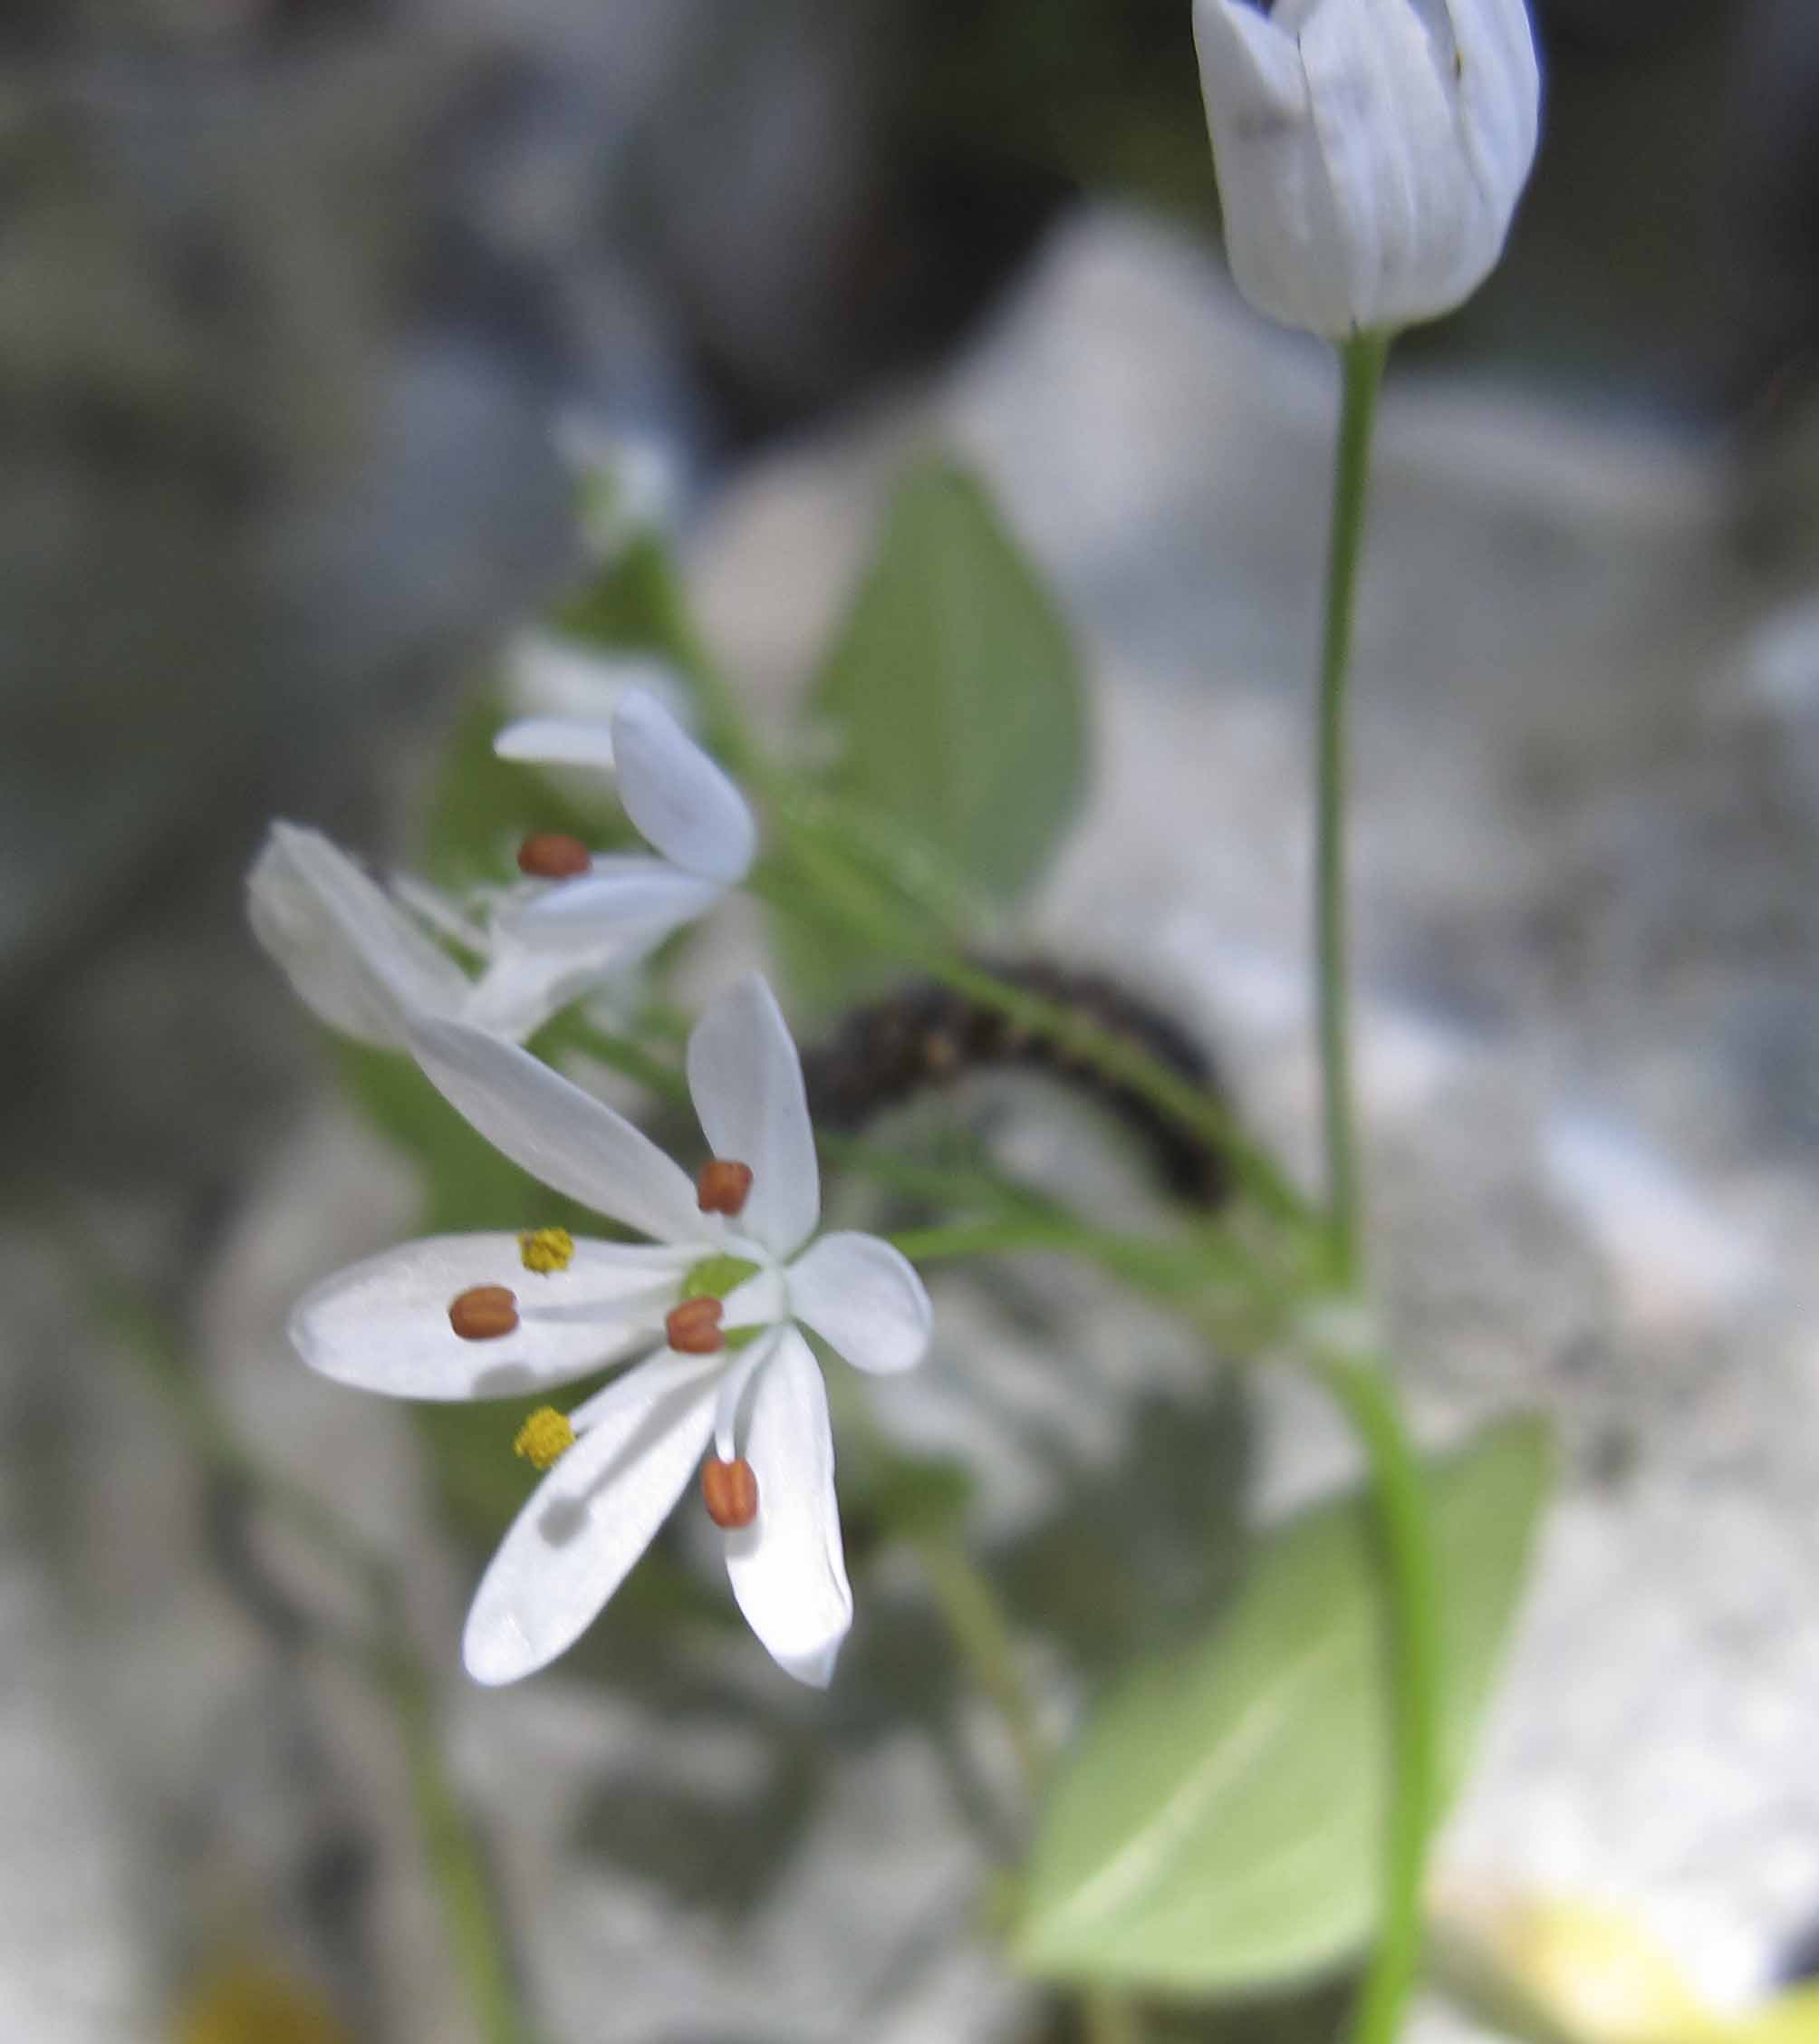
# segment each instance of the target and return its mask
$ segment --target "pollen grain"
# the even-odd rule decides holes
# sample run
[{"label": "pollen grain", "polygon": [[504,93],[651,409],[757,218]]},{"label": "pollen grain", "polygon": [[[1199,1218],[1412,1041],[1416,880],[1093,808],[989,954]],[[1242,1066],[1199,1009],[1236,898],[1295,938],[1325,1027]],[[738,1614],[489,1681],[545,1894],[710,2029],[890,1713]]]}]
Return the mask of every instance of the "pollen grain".
[{"label": "pollen grain", "polygon": [[552,1406],[538,1407],[527,1417],[514,1441],[514,1452],[541,1471],[549,1470],[574,1443],[577,1437],[568,1418]]},{"label": "pollen grain", "polygon": [[542,1275],[549,1275],[567,1269],[574,1255],[574,1240],[567,1229],[558,1227],[546,1227],[521,1233],[518,1239],[522,1263],[527,1270]]}]

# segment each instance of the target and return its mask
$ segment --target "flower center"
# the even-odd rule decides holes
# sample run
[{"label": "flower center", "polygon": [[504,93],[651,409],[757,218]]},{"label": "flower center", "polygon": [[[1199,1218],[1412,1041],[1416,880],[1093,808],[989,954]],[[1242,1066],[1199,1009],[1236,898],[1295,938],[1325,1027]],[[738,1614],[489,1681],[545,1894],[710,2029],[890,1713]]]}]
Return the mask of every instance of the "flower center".
[{"label": "flower center", "polygon": [[518,1239],[522,1262],[527,1270],[545,1275],[565,1270],[573,1258],[574,1241],[567,1229],[558,1227],[547,1227],[521,1233]]},{"label": "flower center", "polygon": [[534,1410],[526,1419],[514,1441],[514,1452],[541,1471],[548,1470],[575,1442],[576,1435],[568,1417],[553,1407],[545,1406]]},{"label": "flower center", "polygon": [[515,1332],[520,1323],[515,1296],[506,1287],[485,1284],[462,1292],[450,1304],[448,1316],[454,1333],[464,1340],[479,1341],[496,1339]]},{"label": "flower center", "polygon": [[669,1313],[665,1321],[666,1338],[670,1348],[681,1354],[701,1355],[715,1354],[725,1346],[725,1337],[720,1326],[725,1307],[720,1298],[703,1296],[687,1297]]},{"label": "flower center", "polygon": [[716,1157],[705,1163],[698,1176],[698,1200],[700,1211],[736,1218],[745,1208],[755,1178],[751,1167],[739,1161]]},{"label": "flower center", "polygon": [[552,880],[573,879],[590,870],[592,853],[582,841],[569,834],[553,832],[533,833],[523,841],[515,857],[520,872],[530,877]]},{"label": "flower center", "polygon": [[686,1299],[698,1297],[723,1299],[749,1278],[759,1275],[760,1266],[747,1259],[726,1253],[718,1253],[707,1258],[691,1267],[681,1280],[681,1295]]},{"label": "flower center", "polygon": [[727,1461],[716,1457],[704,1461],[701,1472],[703,1498],[711,1520],[724,1529],[737,1529],[750,1525],[757,1516],[758,1494],[756,1476],[749,1462],[741,1458]]}]

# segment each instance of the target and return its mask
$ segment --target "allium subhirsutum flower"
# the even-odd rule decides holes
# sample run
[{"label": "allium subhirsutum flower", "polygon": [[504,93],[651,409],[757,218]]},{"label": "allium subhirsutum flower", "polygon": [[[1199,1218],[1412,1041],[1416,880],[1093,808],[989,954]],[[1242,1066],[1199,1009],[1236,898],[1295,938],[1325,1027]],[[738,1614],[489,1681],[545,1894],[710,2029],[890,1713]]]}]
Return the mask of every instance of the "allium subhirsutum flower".
[{"label": "allium subhirsutum flower", "polygon": [[1398,328],[1444,313],[1469,296],[1497,262],[1535,152],[1539,117],[1539,71],[1525,0],[1194,0],[1195,31],[1232,272],[1244,295],[1266,316],[1332,339]]},{"label": "allium subhirsutum flower", "polygon": [[927,1351],[932,1310],[919,1275],[896,1249],[865,1233],[818,1235],[820,1178],[798,1055],[768,986],[751,976],[707,1009],[688,1041],[688,1084],[712,1155],[694,1181],[627,1121],[519,1048],[454,1022],[422,1023],[410,1040],[425,1073],[482,1135],[540,1181],[650,1238],[641,1246],[575,1239],[560,1229],[433,1238],[380,1255],[317,1286],[294,1309],[291,1339],[310,1366],[340,1382],[409,1399],[472,1400],[540,1393],[625,1362],[623,1372],[570,1412],[542,1407],[519,1433],[517,1451],[548,1471],[508,1532],[479,1586],[465,1634],[464,1659],[476,1679],[496,1684],[525,1676],[563,1653],[593,1620],[669,1513],[698,1465],[707,1512],[723,1530],[730,1586],[749,1624],[778,1663],[802,1682],[823,1686],[852,1615],[833,1484],[833,1454],[825,1390],[805,1327],[860,1370],[884,1375],[913,1367]]},{"label": "allium subhirsutum flower", "polygon": [[[248,910],[255,931],[308,1006],[329,1026],[368,1043],[401,1048],[414,1019],[458,1019],[492,1034],[521,1041],[567,1003],[637,965],[673,931],[710,910],[748,871],[756,844],[756,822],[739,790],[655,697],[631,689],[609,719],[536,718],[507,725],[496,743],[502,757],[613,772],[625,812],[659,854],[594,854],[577,839],[554,833],[531,834],[517,850],[522,881],[456,903],[418,882],[382,888],[319,832],[276,823],[248,877]],[[445,940],[476,958],[480,969],[470,973],[444,947]]]}]

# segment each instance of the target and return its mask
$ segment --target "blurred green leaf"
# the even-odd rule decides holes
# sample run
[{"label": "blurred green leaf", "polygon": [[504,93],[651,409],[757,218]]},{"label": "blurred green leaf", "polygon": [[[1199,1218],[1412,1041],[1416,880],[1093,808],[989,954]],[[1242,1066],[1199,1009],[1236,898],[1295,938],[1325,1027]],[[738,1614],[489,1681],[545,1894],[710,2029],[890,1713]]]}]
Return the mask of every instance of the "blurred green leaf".
[{"label": "blurred green leaf", "polygon": [[[812,693],[811,716],[831,731],[835,754],[823,781],[826,795],[854,815],[876,819],[866,841],[849,847],[864,863],[875,864],[881,845],[900,864],[921,844],[929,868],[999,902],[1014,898],[1041,873],[1080,806],[1087,771],[1086,710],[1080,668],[1065,622],[977,482],[949,464],[933,459],[913,468],[897,489],[879,548]],[[823,970],[855,969],[817,940]]]},{"label": "blurred green leaf", "polygon": [[1192,1403],[1152,1392],[1137,1398],[1131,1409],[1126,1445],[1108,1468],[1061,1442],[1043,1445],[1071,1478],[1060,1511],[1026,1533],[997,1558],[996,1570],[1011,1610],[1063,1647],[1076,1667],[1101,1677],[1130,1666],[1137,1657],[1200,1634],[1229,1593],[1245,1552],[1238,1509],[1249,1446],[1249,1406],[1237,1382],[1225,1376],[1210,1395]]},{"label": "blurred green leaf", "polygon": [[938,848],[950,863],[978,884],[1009,898],[1040,873],[1081,803],[1087,764],[1083,682],[1069,632],[1051,599],[977,481],[948,464],[931,460],[910,470],[895,495],[878,554],[815,686],[812,712],[833,725],[840,748],[828,781],[836,794],[899,822]]},{"label": "blurred green leaf", "polygon": [[594,574],[588,583],[559,608],[553,622],[554,629],[602,652],[650,652],[674,663],[686,680],[695,678],[701,657],[667,547],[659,535],[640,535]]},{"label": "blurred green leaf", "polygon": [[[1198,1646],[1138,1671],[1102,1706],[1050,1798],[1034,1852],[1016,1955],[1030,1972],[1055,1981],[1113,1982],[1176,1995],[1240,1996],[1299,1982],[1355,1952],[1371,1936],[1379,1877],[1387,1745],[1369,1506],[1356,1497],[1306,1515],[1267,1539],[1218,1628]],[[1433,1468],[1429,1479],[1443,1563],[1443,1762],[1448,1787],[1458,1785],[1519,1590],[1549,1463],[1545,1429],[1526,1420],[1503,1424]]]}]

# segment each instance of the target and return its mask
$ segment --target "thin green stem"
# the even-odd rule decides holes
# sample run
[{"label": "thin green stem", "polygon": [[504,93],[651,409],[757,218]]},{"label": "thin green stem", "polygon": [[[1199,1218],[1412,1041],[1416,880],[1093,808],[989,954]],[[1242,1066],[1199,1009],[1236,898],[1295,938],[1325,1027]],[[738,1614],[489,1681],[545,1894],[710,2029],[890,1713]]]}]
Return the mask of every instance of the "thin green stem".
[{"label": "thin green stem", "polygon": [[534,2036],[496,1907],[494,1885],[476,1837],[447,1768],[441,1742],[433,1683],[419,1657],[402,1643],[402,1609],[398,1610],[396,1644],[380,1657],[379,1674],[394,1709],[424,1853],[480,2037],[487,2044],[533,2044]]},{"label": "thin green stem", "polygon": [[1008,1623],[992,1586],[957,1543],[941,1535],[912,1536],[915,1549],[943,1619],[980,1689],[996,1706],[1017,1762],[1027,1798],[1034,1804],[1044,1783],[1050,1755],[1033,1700],[1022,1674]]},{"label": "thin green stem", "polygon": [[1208,1288],[1208,1246],[1202,1240],[1175,1244],[1096,1228],[1064,1215],[1014,1216],[900,1231],[889,1238],[903,1255],[917,1263],[1030,1251],[1049,1251],[1074,1256],[1095,1263],[1139,1288],[1172,1300]]},{"label": "thin green stem", "polygon": [[1137,1093],[1229,1159],[1247,1189],[1279,1220],[1293,1222],[1306,1219],[1306,1202],[1269,1158],[1242,1134],[1221,1102],[1130,1041],[1087,1017],[996,977],[902,918],[892,904],[814,834],[797,828],[785,831],[781,873],[755,874],[750,888],[784,912],[814,916],[905,960],[970,999],[1054,1042],[1062,1050]]},{"label": "thin green stem", "polygon": [[[1393,2044],[1420,1961],[1425,1864],[1439,1804],[1439,1694],[1442,1670],[1437,1557],[1424,1480],[1391,1382],[1376,1360],[1348,1347],[1318,1349],[1314,1364],[1344,1411],[1368,1457],[1376,1525],[1392,1784],[1385,1817],[1380,1931],[1352,2022],[1353,2044]],[[1342,1303],[1357,1299],[1362,1276],[1364,1215],[1352,1084],[1345,830],[1349,767],[1347,690],[1375,413],[1388,352],[1387,334],[1358,335],[1342,349],[1343,400],[1334,480],[1317,724],[1315,944],[1332,1275]]]},{"label": "thin green stem", "polygon": [[1391,1750],[1391,1792],[1387,1808],[1379,1936],[1352,2025],[1353,2044],[1392,2044],[1419,1968],[1423,1946],[1423,1897],[1427,1854],[1439,1805],[1439,1702],[1442,1666],[1438,1557],[1426,1486],[1389,1376],[1371,1359],[1326,1354],[1314,1358],[1321,1378],[1345,1412],[1367,1455],[1378,1533],[1379,1577],[1385,1618],[1385,1678]]},{"label": "thin green stem", "polygon": [[1349,958],[1344,829],[1349,766],[1347,695],[1357,579],[1366,516],[1369,468],[1376,406],[1389,347],[1388,335],[1368,334],[1354,339],[1343,348],[1343,392],[1334,484],[1320,678],[1317,760],[1315,941],[1328,1201],[1335,1279],[1344,1290],[1354,1287],[1360,1272],[1363,1217],[1355,1129],[1350,1035]]},{"label": "thin green stem", "polygon": [[[241,1488],[341,1569],[363,1592],[371,1628],[369,1639],[351,1644],[351,1656],[374,1681],[393,1709],[431,1879],[439,1897],[451,1945],[483,2044],[534,2044],[534,2033],[523,2006],[505,1931],[480,1846],[447,1768],[438,1728],[433,1678],[409,1643],[406,1598],[394,1567],[310,1492],[243,1446],[192,1372],[183,1366],[176,1340],[161,1316],[125,1282],[85,1274],[100,1312],[160,1393],[199,1462]],[[324,1630],[322,1640],[339,1648],[349,1644]]]}]

